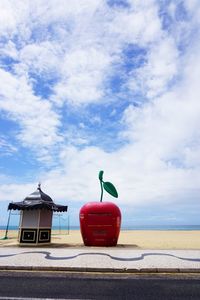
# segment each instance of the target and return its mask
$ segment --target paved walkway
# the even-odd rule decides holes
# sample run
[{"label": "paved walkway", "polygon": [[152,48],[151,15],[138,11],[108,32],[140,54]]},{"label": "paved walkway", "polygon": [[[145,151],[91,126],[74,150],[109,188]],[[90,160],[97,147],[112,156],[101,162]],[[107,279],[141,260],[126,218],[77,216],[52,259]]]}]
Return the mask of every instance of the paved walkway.
[{"label": "paved walkway", "polygon": [[81,247],[59,248],[44,247],[40,248],[30,247],[8,247],[4,248],[0,248],[0,270],[11,269],[44,270],[87,271],[106,272],[178,272],[191,272],[200,273],[200,250],[137,250],[129,248],[120,248],[114,247],[110,248],[96,247]]}]

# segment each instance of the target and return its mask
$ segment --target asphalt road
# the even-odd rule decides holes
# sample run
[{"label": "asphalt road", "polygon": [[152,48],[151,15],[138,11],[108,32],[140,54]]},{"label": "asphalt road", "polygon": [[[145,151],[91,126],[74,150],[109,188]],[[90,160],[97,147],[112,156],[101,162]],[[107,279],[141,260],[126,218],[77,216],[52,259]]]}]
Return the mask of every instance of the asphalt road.
[{"label": "asphalt road", "polygon": [[0,271],[0,299],[12,299],[9,297],[19,298],[35,298],[68,299],[119,299],[144,300],[148,299],[175,300],[191,300],[200,299],[200,275],[149,275],[141,275],[115,274],[115,275],[63,273],[49,272],[10,272]]}]

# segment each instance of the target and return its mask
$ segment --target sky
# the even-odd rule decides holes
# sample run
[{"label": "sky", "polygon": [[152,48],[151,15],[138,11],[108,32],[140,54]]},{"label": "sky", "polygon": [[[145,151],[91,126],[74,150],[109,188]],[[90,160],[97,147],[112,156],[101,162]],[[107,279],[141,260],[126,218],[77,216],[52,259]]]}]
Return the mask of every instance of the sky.
[{"label": "sky", "polygon": [[123,226],[165,224],[183,224],[187,225],[200,224],[200,17],[200,2],[196,0],[66,0],[17,0],[0,0],[0,225],[5,225],[8,217],[7,207],[9,202],[22,201],[26,196],[35,191],[39,181],[44,192],[51,196],[55,203],[68,205],[71,225],[79,225],[79,210],[85,203],[100,200],[99,170],[104,170],[104,180],[112,182],[117,189],[119,196],[117,200],[105,192],[103,200],[116,203],[121,209]]}]

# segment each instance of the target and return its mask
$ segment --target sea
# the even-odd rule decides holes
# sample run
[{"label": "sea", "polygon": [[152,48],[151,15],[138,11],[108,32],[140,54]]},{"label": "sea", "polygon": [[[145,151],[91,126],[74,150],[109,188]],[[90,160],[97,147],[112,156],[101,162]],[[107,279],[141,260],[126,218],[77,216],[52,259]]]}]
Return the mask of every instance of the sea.
[{"label": "sea", "polygon": [[[170,230],[179,231],[187,231],[200,230],[200,225],[129,225],[127,226],[123,226],[122,225],[121,230],[155,230],[166,231]],[[80,226],[75,226],[71,225],[69,226],[53,226],[52,229],[55,230],[80,230]],[[16,226],[10,225],[8,229],[11,230],[18,230],[18,226]],[[6,226],[1,226],[0,224],[0,230],[6,230]]]}]

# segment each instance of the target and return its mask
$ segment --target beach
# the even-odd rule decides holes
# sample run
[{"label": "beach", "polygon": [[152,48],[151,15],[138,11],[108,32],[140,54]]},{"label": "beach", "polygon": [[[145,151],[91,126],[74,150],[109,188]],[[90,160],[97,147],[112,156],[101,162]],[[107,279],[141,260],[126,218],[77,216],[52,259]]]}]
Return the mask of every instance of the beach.
[{"label": "beach", "polygon": [[[187,250],[192,249],[200,249],[200,231],[198,230],[189,231],[167,230],[121,230],[120,235],[118,241],[117,247],[140,249],[183,249]],[[78,230],[70,230],[69,232],[64,230],[58,231],[58,230],[52,232],[51,244],[50,245],[54,247],[84,247],[80,231]],[[17,240],[18,232],[17,230],[8,230],[8,239],[2,239],[5,235],[5,231],[0,229],[0,247],[18,246],[19,244]],[[31,245],[29,246],[39,247],[41,245]]]}]

